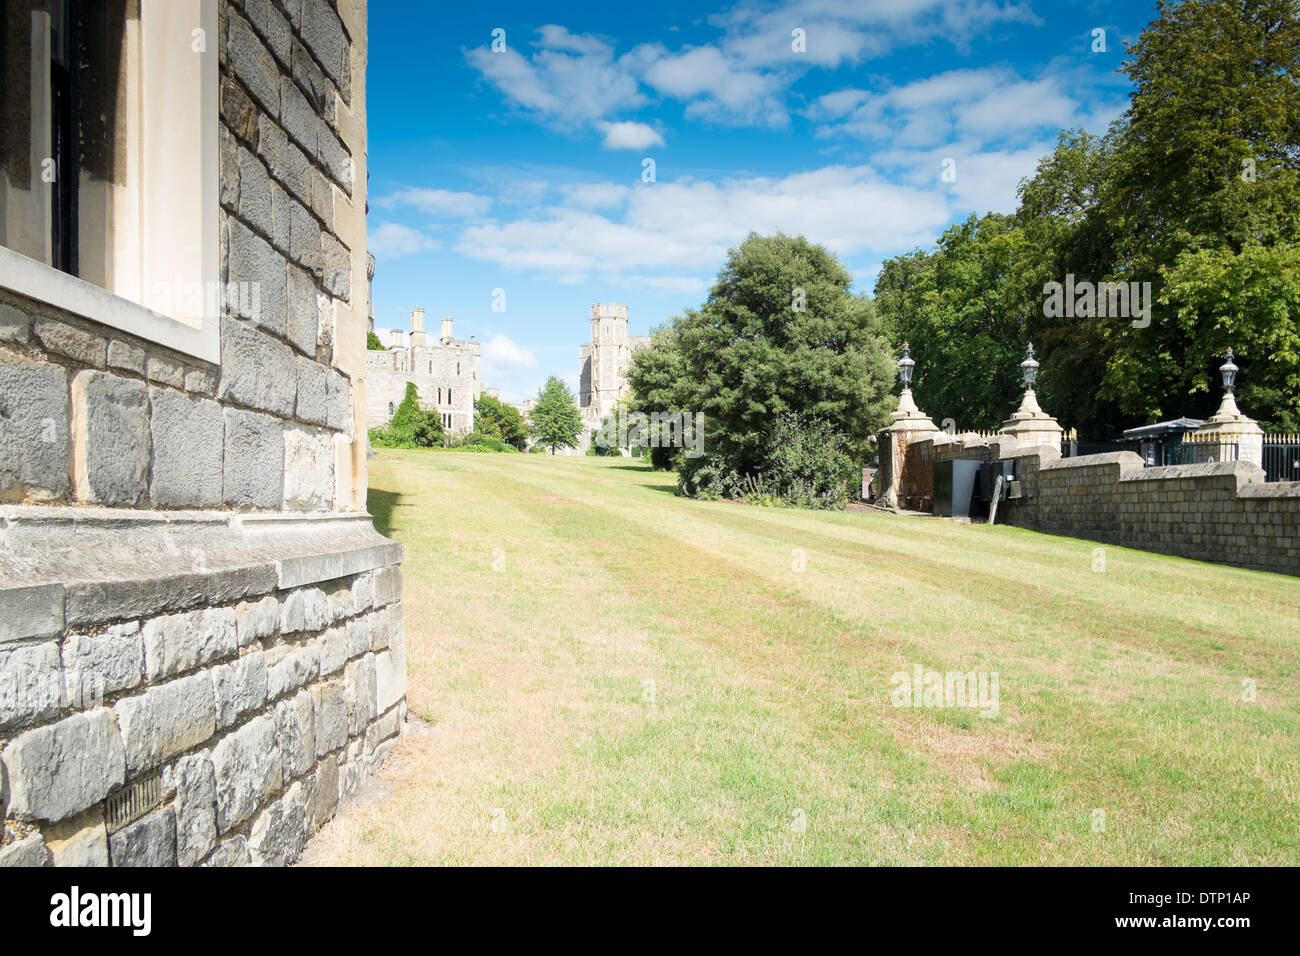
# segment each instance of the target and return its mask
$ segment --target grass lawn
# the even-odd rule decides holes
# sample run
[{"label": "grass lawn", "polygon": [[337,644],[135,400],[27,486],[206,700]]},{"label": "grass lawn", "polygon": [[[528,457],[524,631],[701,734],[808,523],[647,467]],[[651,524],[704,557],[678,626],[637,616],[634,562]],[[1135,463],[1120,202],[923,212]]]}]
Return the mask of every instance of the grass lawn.
[{"label": "grass lawn", "polygon": [[[1096,543],[1010,529],[873,513],[817,513],[676,498],[672,477],[627,460],[382,450],[370,470],[370,505],[380,529],[403,542],[410,712],[423,719],[388,757],[373,798],[348,807],[314,842],[313,862],[373,864],[1300,864],[1300,580],[1106,546],[1103,572],[1094,571]],[[893,707],[891,675],[925,669],[998,672],[998,713],[991,719],[968,707]]]}]

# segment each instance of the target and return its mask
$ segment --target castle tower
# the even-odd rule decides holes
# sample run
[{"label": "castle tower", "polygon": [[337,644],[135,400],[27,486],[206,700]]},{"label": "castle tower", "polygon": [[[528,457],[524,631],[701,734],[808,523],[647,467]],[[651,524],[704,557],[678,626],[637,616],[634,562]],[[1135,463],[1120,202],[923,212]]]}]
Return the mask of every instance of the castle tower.
[{"label": "castle tower", "polygon": [[453,340],[453,318],[449,316],[444,316],[441,320],[441,343],[446,344]]},{"label": "castle tower", "polygon": [[420,308],[414,308],[411,312],[411,329],[410,344],[412,348],[422,348],[426,347],[426,336],[424,328],[424,310]]},{"label": "castle tower", "polygon": [[610,412],[622,396],[626,384],[625,376],[630,357],[628,334],[628,309],[626,305],[614,303],[596,303],[591,308],[592,341],[590,355],[590,406],[594,408],[597,419],[601,419]]}]

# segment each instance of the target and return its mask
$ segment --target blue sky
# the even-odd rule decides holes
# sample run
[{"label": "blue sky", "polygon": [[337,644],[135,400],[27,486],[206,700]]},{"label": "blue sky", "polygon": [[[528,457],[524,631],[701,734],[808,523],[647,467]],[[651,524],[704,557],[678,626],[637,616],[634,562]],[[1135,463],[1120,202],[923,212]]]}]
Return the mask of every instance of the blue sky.
[{"label": "blue sky", "polygon": [[[1061,127],[1101,132],[1126,106],[1128,80],[1117,72],[1125,47],[1154,15],[1153,3],[1048,3],[1041,0],[798,0],[788,3],[438,3],[371,0],[368,78],[370,244],[378,262],[373,290],[377,329],[408,328],[410,308],[423,307],[435,332],[439,315],[454,316],[457,336],[483,342],[483,382],[511,401],[530,397],[550,373],[576,384],[578,345],[589,340],[589,307],[597,301],[626,302],[635,334],[702,300],[729,247],[752,231],[800,233],[833,249],[868,294],[883,259],[932,242],[946,226],[974,212],[1014,210],[1016,184],[1052,146]],[[1104,30],[1106,52],[1094,52],[1096,28]],[[654,161],[654,182],[643,182],[646,158]]]}]

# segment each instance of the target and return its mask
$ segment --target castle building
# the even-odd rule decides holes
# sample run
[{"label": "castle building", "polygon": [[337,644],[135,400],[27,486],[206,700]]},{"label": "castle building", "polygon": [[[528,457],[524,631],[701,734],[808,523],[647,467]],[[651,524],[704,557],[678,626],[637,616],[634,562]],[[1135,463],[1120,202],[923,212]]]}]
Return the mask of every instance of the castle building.
[{"label": "castle building", "polygon": [[591,343],[580,346],[578,404],[585,421],[592,423],[592,427],[598,427],[603,419],[627,393],[628,387],[626,374],[633,350],[646,343],[648,337],[628,335],[628,309],[626,305],[614,303],[597,303],[591,307]]},{"label": "castle building", "polygon": [[415,383],[422,407],[436,410],[441,414],[444,427],[453,434],[463,435],[473,431],[475,401],[481,395],[480,368],[480,342],[454,339],[452,317],[442,317],[440,339],[430,344],[424,328],[425,310],[416,307],[411,313],[410,335],[400,330],[392,330],[389,348],[383,351],[373,350],[367,352],[366,389],[368,428],[387,425],[404,397],[408,381]]}]

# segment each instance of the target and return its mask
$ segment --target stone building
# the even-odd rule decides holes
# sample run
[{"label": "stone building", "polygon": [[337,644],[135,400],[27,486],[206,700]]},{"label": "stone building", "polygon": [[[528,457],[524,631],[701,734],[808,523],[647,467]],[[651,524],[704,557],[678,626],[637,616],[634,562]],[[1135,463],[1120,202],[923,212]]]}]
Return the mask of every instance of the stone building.
[{"label": "stone building", "polygon": [[594,422],[593,427],[597,427],[620,399],[626,397],[628,388],[626,374],[632,351],[647,342],[647,336],[633,336],[628,333],[628,309],[626,305],[614,303],[596,303],[591,308],[591,343],[580,346],[578,406],[586,422]]},{"label": "stone building", "polygon": [[366,355],[367,418],[369,428],[388,424],[403,399],[408,381],[416,385],[422,406],[441,413],[444,428],[457,435],[467,434],[473,430],[475,402],[481,394],[480,369],[480,342],[454,339],[452,317],[442,317],[440,338],[434,343],[429,344],[424,327],[424,309],[412,309],[410,339],[400,330],[392,330],[390,347],[384,351],[370,350]]},{"label": "stone building", "polygon": [[0,575],[0,865],[286,863],[394,745],[405,719],[405,661],[399,545],[377,534],[366,511],[365,372],[366,315],[366,0],[116,0],[74,5],[55,0],[16,0],[5,5],[0,60]]},{"label": "stone building", "polygon": [[583,424],[578,445],[561,453],[577,455],[586,453],[591,441],[591,431],[599,429],[603,420],[620,400],[628,396],[627,370],[633,351],[648,341],[648,336],[629,335],[628,307],[622,303],[596,303],[590,309],[591,343],[579,346],[579,383],[577,401]]}]

